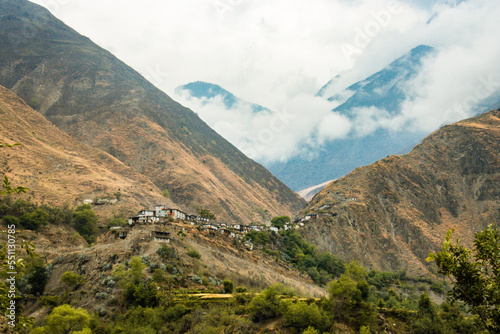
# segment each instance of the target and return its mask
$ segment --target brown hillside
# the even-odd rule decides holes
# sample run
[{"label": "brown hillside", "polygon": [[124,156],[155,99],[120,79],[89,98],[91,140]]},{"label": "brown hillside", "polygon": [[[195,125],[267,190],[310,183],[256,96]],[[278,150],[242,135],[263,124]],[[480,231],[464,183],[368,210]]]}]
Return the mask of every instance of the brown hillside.
[{"label": "brown hillside", "polygon": [[161,196],[160,190],[145,177],[106,153],[79,143],[61,131],[9,90],[0,85],[0,141],[6,143],[19,143],[23,145],[0,149],[0,174],[9,176],[13,184],[30,187],[28,194],[35,201],[56,205],[67,204],[81,204],[83,199],[94,199],[118,192],[122,194],[118,203],[98,206],[98,210],[104,213],[134,212],[146,206],[158,203],[172,203]]},{"label": "brown hillside", "polygon": [[[268,219],[277,214],[292,214],[301,209],[305,202],[264,168],[248,158],[210,128],[192,111],[180,105],[147,81],[138,73],[109,53],[62,23],[43,8],[24,0],[6,0],[0,2],[0,26],[0,84],[12,90],[62,130],[81,142],[105,151],[149,178],[161,190],[167,189],[173,201],[181,205],[185,210],[192,211],[200,207],[208,207],[222,220],[248,223]],[[27,28],[34,33],[28,36],[21,35]]]},{"label": "brown hillside", "polygon": [[500,222],[500,111],[496,110],[486,114],[444,127],[429,136],[410,153],[403,156],[390,156],[371,165],[359,168],[343,178],[331,183],[314,198],[304,211],[320,213],[317,222],[308,224],[304,234],[320,247],[347,260],[358,260],[365,266],[387,270],[407,269],[416,273],[427,273],[425,258],[429,252],[439,249],[449,228],[456,228],[455,236],[460,238],[462,242],[470,246],[473,234],[488,225]]}]

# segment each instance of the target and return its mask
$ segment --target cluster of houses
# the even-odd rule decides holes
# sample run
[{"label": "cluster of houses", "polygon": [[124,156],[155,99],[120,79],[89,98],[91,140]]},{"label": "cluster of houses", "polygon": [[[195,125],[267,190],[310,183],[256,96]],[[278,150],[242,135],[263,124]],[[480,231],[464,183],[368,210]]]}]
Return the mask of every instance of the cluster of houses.
[{"label": "cluster of houses", "polygon": [[208,223],[209,219],[199,217],[195,215],[188,215],[182,211],[177,209],[168,208],[163,205],[156,205],[153,210],[142,210],[135,216],[128,219],[128,224],[131,226],[142,223],[158,223],[169,219],[174,220],[179,220],[195,222],[204,222]]},{"label": "cluster of houses", "polygon": [[[128,219],[128,224],[130,228],[136,225],[154,225],[151,234],[151,240],[165,242],[169,242],[171,237],[171,232],[160,226],[175,221],[189,222],[192,225],[198,225],[199,229],[206,232],[209,236],[214,236],[218,234],[232,238],[243,239],[245,235],[253,231],[259,232],[264,231],[272,231],[278,233],[279,229],[273,226],[257,225],[227,224],[214,221],[194,215],[189,215],[178,209],[173,208],[169,208],[164,205],[155,205],[153,209],[149,210],[142,210],[135,216]],[[289,230],[293,228],[299,228],[304,226],[304,222],[317,219],[317,214],[309,214],[302,218],[296,219],[293,224],[288,223],[284,226],[284,230]],[[122,229],[116,228],[116,234],[117,238],[124,239],[127,237],[128,229]],[[253,245],[248,243],[246,248],[253,249]]]}]

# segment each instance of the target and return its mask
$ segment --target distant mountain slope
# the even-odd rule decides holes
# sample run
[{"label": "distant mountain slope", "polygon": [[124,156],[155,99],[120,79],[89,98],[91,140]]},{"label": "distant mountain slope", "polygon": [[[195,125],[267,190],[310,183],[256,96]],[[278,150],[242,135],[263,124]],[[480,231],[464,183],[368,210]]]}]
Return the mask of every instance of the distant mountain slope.
[{"label": "distant mountain slope", "polygon": [[346,260],[359,260],[364,266],[387,270],[408,269],[414,273],[427,273],[425,258],[429,252],[439,249],[449,228],[456,228],[455,237],[459,237],[463,243],[470,245],[474,232],[481,230],[488,224],[500,222],[500,111],[497,110],[441,128],[429,136],[410,153],[403,156],[391,156],[365,167],[358,168],[348,175],[330,184],[317,194],[302,213],[319,212],[319,221],[309,223],[304,233],[310,241]]},{"label": "distant mountain slope", "polygon": [[[24,0],[5,0],[0,2],[0,50],[0,83],[11,89],[36,108],[48,119],[61,129],[83,143],[104,150],[149,178],[160,189],[168,189],[173,201],[192,211],[200,207],[210,208],[221,220],[249,222],[267,219],[276,214],[289,214],[301,208],[304,201],[260,165],[249,159],[205,124],[196,114],[174,101],[147,81],[139,74],[112,55],[62,23],[43,8]],[[29,28],[32,33],[25,36],[22,32]]]},{"label": "distant mountain slope", "polygon": [[[419,72],[423,59],[431,55],[435,52],[434,48],[424,45],[420,45],[396,60],[380,71],[361,81],[357,82],[340,92],[335,90],[335,83],[341,79],[340,76],[333,79],[321,89],[317,94],[331,101],[338,101],[343,103],[333,110],[353,118],[353,111],[357,108],[375,107],[386,111],[390,114],[398,114],[400,110],[400,105],[405,99],[404,84],[416,76]],[[343,101],[345,96],[350,96],[347,100]]]},{"label": "distant mountain slope", "polygon": [[319,185],[308,188],[303,190],[297,193],[300,195],[307,201],[309,201],[320,191],[332,181],[328,181]]},{"label": "distant mountain slope", "polygon": [[190,98],[197,99],[204,105],[211,103],[215,103],[215,98],[220,98],[223,104],[226,109],[231,109],[238,106],[238,107],[247,106],[255,113],[266,110],[268,109],[260,105],[248,102],[234,95],[220,86],[218,85],[200,81],[197,81],[180,86],[176,88],[176,93],[181,94],[187,92]]},{"label": "distant mountain slope", "polygon": [[[407,153],[421,140],[429,133],[405,131],[392,131],[384,129],[378,129],[370,134],[359,134],[354,132],[344,139],[327,142],[317,156],[313,159],[297,156],[286,162],[278,162],[266,166],[275,175],[293,189],[298,191],[343,176],[358,167],[369,164],[389,155]],[[369,108],[376,108],[384,113],[384,116],[392,117],[400,113],[400,105],[405,98],[404,87],[407,82],[415,77],[419,72],[423,59],[433,54],[434,48],[422,44],[396,60],[380,71],[366,78],[347,87],[342,86],[343,78],[339,75],[321,88],[318,95],[341,104],[332,111],[341,113],[357,124],[378,116],[365,112]]]},{"label": "distant mountain slope", "polygon": [[112,205],[103,205],[95,208],[105,214],[122,211],[134,213],[146,206],[162,203],[172,205],[172,202],[162,197],[161,191],[145,177],[106,153],[77,142],[52,124],[12,92],[0,85],[0,141],[7,143],[18,143],[22,144],[11,149],[0,149],[0,175],[8,174],[13,184],[30,187],[27,196],[38,202],[49,203],[53,205],[72,204],[81,204],[84,199],[95,199],[120,192],[120,201]]}]

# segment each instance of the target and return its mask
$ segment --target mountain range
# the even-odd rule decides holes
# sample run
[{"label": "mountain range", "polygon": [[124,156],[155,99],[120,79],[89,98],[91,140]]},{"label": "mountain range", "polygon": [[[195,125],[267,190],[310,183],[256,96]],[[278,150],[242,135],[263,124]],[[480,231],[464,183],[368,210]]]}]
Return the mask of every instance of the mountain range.
[{"label": "mountain range", "polygon": [[[383,119],[390,119],[401,115],[403,102],[412,97],[408,85],[420,72],[424,61],[429,58],[435,56],[437,51],[432,47],[420,44],[379,71],[359,81],[349,84],[351,73],[347,72],[333,78],[318,91],[317,95],[335,105],[331,112],[347,118],[353,125],[353,130],[344,138],[326,141],[321,147],[316,147],[316,154],[296,155],[285,161],[261,161],[270,171],[291,188],[301,193],[305,190],[313,187],[317,189],[330,180],[340,178],[358,167],[370,164],[389,155],[407,153],[430,133],[426,131],[378,127],[371,131],[364,130]],[[217,89],[217,85],[205,83],[198,83],[193,91],[187,90],[192,98],[209,103],[218,94],[224,99],[229,96],[233,99],[239,99],[224,89]],[[495,108],[494,100],[488,98],[474,111],[478,114]]]},{"label": "mountain range", "polygon": [[264,221],[278,214],[292,214],[304,206],[304,201],[262,166],[248,158],[204,123],[195,113],[179,104],[146,80],[137,72],[111,54],[64,24],[44,8],[25,0],[2,0],[0,4],[0,50],[0,84],[11,90],[63,131],[79,142],[107,153],[146,178],[161,192],[167,190],[172,201],[186,211],[193,212],[202,208],[208,208],[222,220],[247,223]]}]

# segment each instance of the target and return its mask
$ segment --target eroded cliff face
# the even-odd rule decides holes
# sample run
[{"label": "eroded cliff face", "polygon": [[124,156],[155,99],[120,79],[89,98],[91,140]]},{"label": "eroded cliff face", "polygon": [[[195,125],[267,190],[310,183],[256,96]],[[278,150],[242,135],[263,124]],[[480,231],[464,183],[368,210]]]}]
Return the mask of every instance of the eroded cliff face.
[{"label": "eroded cliff face", "polygon": [[426,258],[429,252],[437,250],[441,247],[446,231],[451,228],[455,229],[455,237],[459,237],[461,242],[470,246],[474,233],[481,230],[489,224],[500,222],[500,111],[498,110],[444,127],[429,136],[410,153],[402,156],[390,156],[371,165],[359,168],[343,178],[328,185],[304,209],[303,213],[318,213],[318,219],[307,224],[303,231],[306,238],[315,243],[322,249],[329,251],[346,260],[356,260],[368,267],[385,270],[405,269],[413,273],[427,273]]}]

